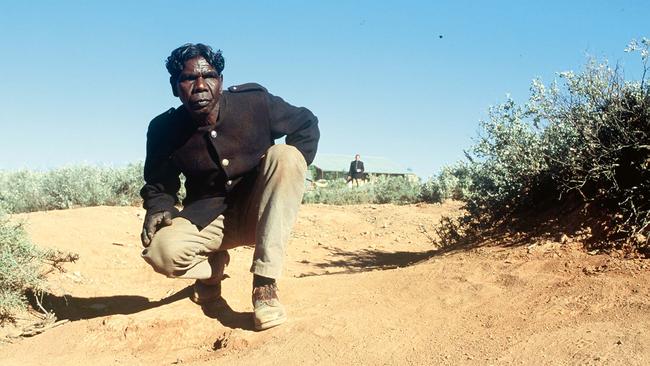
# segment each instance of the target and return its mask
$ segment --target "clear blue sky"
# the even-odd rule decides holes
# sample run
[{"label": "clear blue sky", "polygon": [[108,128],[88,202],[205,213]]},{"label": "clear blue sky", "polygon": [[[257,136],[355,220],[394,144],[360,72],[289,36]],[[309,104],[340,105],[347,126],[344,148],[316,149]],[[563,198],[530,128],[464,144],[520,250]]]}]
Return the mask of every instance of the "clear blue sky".
[{"label": "clear blue sky", "polygon": [[179,102],[172,96],[163,62],[172,49],[186,42],[204,42],[222,50],[226,59],[224,78],[226,85],[255,81],[293,104],[308,107],[319,117],[322,134],[319,151],[325,153],[359,154],[390,157],[424,177],[463,157],[462,150],[470,145],[480,119],[486,117],[488,106],[503,101],[507,92],[520,101],[527,99],[530,80],[536,76],[550,82],[558,71],[580,69],[588,54],[621,63],[629,76],[638,72],[638,57],[622,52],[631,39],[650,35],[650,1],[312,1],[175,1],[2,1],[0,11],[0,169],[46,168],[79,163],[119,165],[144,159],[145,131],[151,118]]}]

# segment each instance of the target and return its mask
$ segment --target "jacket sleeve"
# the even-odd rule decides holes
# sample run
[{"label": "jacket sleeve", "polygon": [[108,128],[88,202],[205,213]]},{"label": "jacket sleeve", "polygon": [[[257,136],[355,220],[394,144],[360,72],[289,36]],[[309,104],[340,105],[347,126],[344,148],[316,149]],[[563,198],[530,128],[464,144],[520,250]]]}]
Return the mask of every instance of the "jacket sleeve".
[{"label": "jacket sleeve", "polygon": [[274,140],[286,135],[286,143],[296,147],[303,155],[308,165],[312,163],[316,154],[318,142],[320,135],[317,118],[309,109],[302,107],[296,107],[286,102],[281,98],[267,93],[271,133]]},{"label": "jacket sleeve", "polygon": [[148,214],[164,211],[169,211],[174,216],[178,215],[178,210],[174,207],[178,200],[177,194],[180,188],[180,171],[176,168],[171,159],[171,149],[169,141],[170,136],[165,136],[164,129],[155,118],[150,125],[147,133],[146,156],[144,167],[144,176],[145,184],[140,191],[140,194],[143,199],[143,206],[147,211]]}]

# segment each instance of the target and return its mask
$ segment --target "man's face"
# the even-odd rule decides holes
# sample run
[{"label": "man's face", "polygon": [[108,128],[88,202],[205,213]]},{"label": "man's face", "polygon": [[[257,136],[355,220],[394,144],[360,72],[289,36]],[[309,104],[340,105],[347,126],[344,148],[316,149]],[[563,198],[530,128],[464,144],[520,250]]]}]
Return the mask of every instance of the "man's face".
[{"label": "man's face", "polygon": [[203,57],[199,56],[186,61],[184,67],[177,80],[176,89],[178,96],[188,111],[195,117],[204,117],[216,111],[221,93],[222,83],[222,78],[214,68]]}]

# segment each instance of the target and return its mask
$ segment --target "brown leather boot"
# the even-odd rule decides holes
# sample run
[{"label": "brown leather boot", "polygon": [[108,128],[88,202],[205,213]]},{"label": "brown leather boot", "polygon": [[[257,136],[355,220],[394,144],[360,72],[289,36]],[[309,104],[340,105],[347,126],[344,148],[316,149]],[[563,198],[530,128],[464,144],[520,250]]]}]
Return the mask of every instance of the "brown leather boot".
[{"label": "brown leather boot", "polygon": [[252,300],[254,308],[254,325],[256,330],[264,330],[281,324],[286,321],[286,312],[277,295],[278,290],[277,285],[275,283],[267,285],[255,287],[253,287]]}]

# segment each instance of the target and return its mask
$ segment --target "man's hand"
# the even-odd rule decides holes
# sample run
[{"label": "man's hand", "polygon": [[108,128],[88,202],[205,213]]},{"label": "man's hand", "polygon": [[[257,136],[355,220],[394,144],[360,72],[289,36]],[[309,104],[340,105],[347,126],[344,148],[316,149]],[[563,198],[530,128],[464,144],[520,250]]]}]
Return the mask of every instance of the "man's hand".
[{"label": "man's hand", "polygon": [[172,217],[170,211],[162,211],[151,214],[147,214],[145,218],[143,226],[143,230],[141,234],[141,240],[144,247],[148,247],[150,244],[153,237],[157,230],[163,227],[168,226],[172,224]]}]

